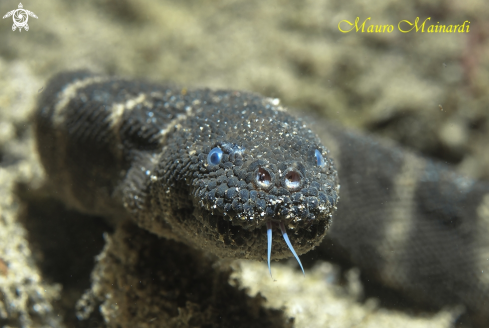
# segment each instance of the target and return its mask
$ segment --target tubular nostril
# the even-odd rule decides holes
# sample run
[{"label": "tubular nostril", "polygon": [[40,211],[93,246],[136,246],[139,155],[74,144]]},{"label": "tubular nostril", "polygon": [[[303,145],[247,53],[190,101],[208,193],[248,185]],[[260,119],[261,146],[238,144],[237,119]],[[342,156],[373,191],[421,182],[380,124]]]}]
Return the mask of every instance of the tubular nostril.
[{"label": "tubular nostril", "polygon": [[285,174],[285,178],[284,183],[285,181],[285,187],[290,190],[297,190],[301,185],[301,176],[299,172],[292,170],[290,170]]},{"label": "tubular nostril", "polygon": [[271,186],[272,182],[272,178],[269,172],[263,168],[259,168],[256,172],[255,180],[256,180],[257,185],[264,189],[268,189]]}]

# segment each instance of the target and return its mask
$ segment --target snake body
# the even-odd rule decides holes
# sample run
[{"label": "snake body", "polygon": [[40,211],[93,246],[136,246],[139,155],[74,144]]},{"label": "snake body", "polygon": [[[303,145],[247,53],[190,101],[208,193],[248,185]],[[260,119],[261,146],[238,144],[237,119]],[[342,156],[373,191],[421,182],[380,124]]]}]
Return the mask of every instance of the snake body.
[{"label": "snake body", "polygon": [[[313,132],[304,121],[289,115],[277,100],[246,92],[234,91],[189,90],[171,86],[93,75],[87,72],[68,72],[53,77],[40,97],[35,118],[35,128],[40,156],[51,184],[65,202],[82,211],[115,219],[132,219],[141,227],[161,236],[174,239],[208,251],[222,258],[277,259],[290,257],[290,251],[302,254],[321,244],[320,249],[342,253],[367,276],[423,303],[438,306],[463,304],[472,319],[482,327],[489,322],[489,253],[489,185],[460,176],[444,165],[429,161],[393,145],[347,131],[337,126],[321,122],[311,125]],[[271,231],[281,231],[285,238],[271,244]]]}]

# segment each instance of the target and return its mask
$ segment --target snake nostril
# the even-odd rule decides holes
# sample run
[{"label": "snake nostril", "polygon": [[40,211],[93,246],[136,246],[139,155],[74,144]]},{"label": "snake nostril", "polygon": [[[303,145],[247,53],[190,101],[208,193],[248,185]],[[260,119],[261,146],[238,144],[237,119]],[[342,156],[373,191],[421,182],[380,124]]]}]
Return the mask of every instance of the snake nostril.
[{"label": "snake nostril", "polygon": [[297,190],[301,185],[301,175],[297,171],[291,170],[287,172],[285,176],[285,187],[291,190]]},{"label": "snake nostril", "polygon": [[261,187],[266,189],[270,187],[272,179],[268,171],[263,168],[259,168],[256,172],[256,178],[255,176],[256,182],[260,187]]}]

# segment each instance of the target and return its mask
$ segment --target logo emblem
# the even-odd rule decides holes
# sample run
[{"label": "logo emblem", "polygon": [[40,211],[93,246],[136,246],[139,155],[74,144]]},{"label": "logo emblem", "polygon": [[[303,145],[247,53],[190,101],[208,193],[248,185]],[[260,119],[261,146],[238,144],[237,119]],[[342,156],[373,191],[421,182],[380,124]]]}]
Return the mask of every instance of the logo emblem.
[{"label": "logo emblem", "polygon": [[4,19],[8,17],[13,16],[13,20],[12,31],[15,31],[17,27],[18,28],[20,33],[23,27],[27,32],[30,29],[27,23],[28,21],[28,15],[37,19],[38,17],[32,12],[28,10],[23,9],[23,5],[19,2],[18,9],[13,10],[4,15],[3,18]]}]

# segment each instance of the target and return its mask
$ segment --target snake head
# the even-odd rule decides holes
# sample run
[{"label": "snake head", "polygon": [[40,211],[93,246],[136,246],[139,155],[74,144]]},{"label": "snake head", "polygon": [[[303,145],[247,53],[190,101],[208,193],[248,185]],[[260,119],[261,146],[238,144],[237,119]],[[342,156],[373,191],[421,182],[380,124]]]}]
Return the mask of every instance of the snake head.
[{"label": "snake head", "polygon": [[[225,258],[240,258],[263,259],[268,252],[268,261],[272,257],[277,259],[290,256],[289,248],[294,255],[305,253],[319,244],[330,226],[332,215],[337,206],[339,186],[337,173],[329,152],[314,133],[300,120],[288,114],[274,100],[249,93],[222,91],[208,94],[204,100],[170,137],[158,168],[161,190],[158,196],[161,203],[172,208],[166,219],[180,234],[191,235],[197,245]],[[279,227],[285,242],[278,242],[271,253],[271,232]]]}]

